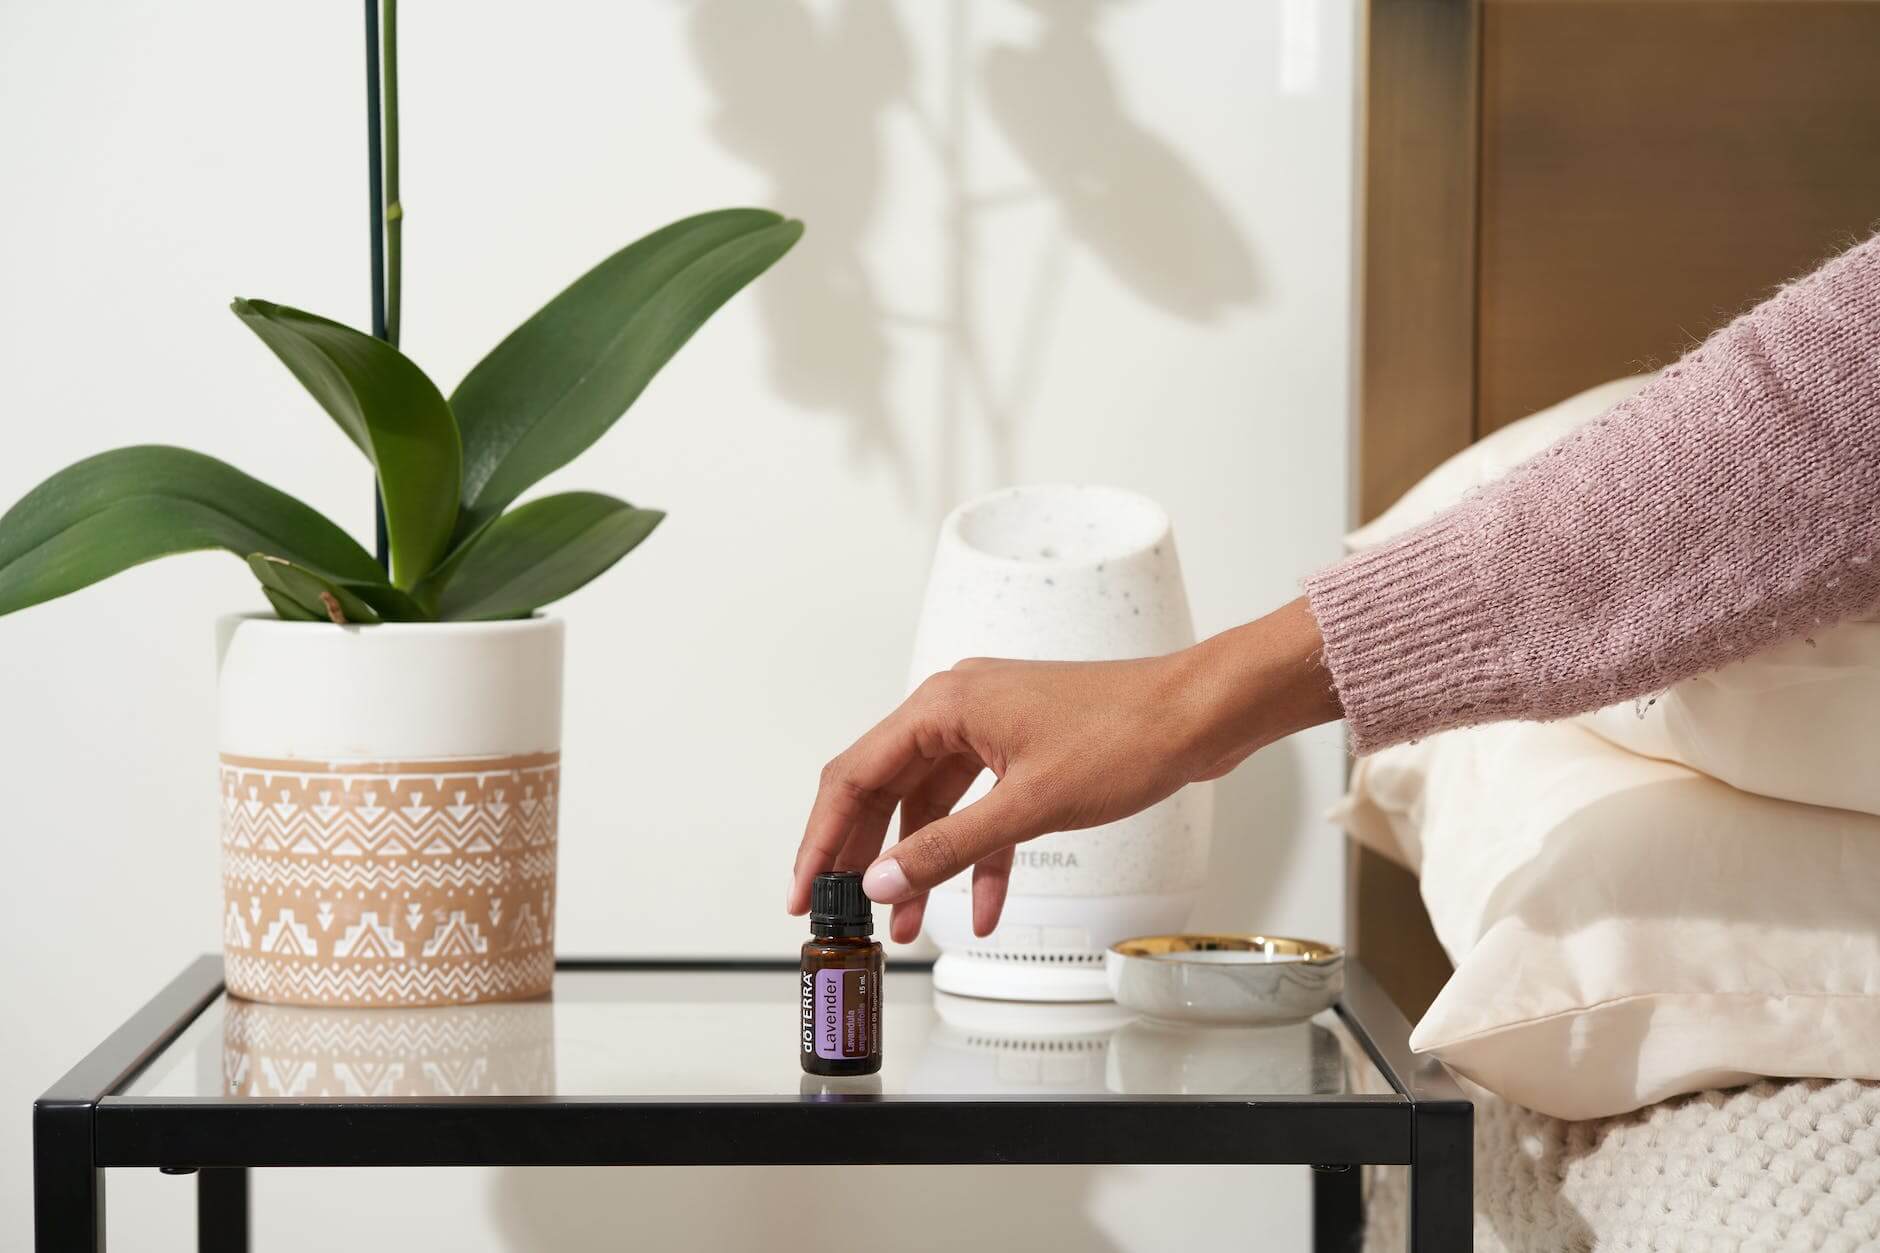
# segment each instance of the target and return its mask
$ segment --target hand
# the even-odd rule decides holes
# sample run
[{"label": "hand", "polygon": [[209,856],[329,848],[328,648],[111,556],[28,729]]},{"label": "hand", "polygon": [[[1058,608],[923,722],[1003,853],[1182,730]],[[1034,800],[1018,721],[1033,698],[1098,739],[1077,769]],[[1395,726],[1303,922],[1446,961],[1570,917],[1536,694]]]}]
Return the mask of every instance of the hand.
[{"label": "hand", "polygon": [[[898,709],[825,767],[795,864],[787,905],[792,914],[807,912],[812,879],[826,869],[866,870],[863,886],[872,900],[894,905],[889,934],[903,943],[917,935],[928,891],[971,865],[974,933],[990,934],[1001,912],[1017,844],[1045,833],[1102,825],[1140,811],[1193,781],[1224,775],[1259,747],[1294,731],[1340,717],[1315,623],[1302,597],[1265,618],[1165,657],[1113,662],[1026,662],[972,659],[927,680]],[[954,807],[985,768],[998,780],[984,797],[956,813]],[[888,856],[879,855],[895,808],[901,812],[900,840]]]}]

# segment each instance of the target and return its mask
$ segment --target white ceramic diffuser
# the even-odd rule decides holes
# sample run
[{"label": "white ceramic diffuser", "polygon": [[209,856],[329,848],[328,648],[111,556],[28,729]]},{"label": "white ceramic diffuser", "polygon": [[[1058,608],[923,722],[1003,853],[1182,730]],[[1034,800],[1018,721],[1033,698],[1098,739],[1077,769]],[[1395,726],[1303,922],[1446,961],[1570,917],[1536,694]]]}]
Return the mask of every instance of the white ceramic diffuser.
[{"label": "white ceramic diffuser", "polygon": [[[913,685],[969,656],[1064,660],[1109,660],[1164,654],[1195,643],[1192,621],[1168,517],[1155,502],[1131,492],[1102,486],[1039,485],[1002,490],[962,505],[943,522],[910,670]],[[1001,923],[990,937],[972,935],[969,871],[933,892],[925,916],[925,932],[941,950],[934,982],[944,992],[1003,1000],[1108,1001],[1103,952],[1120,938],[1182,930],[1206,874],[1212,816],[1211,788],[1195,784],[1134,817],[1094,829],[1046,836],[1019,846]],[[993,785],[988,773],[962,801],[970,804]]]}]

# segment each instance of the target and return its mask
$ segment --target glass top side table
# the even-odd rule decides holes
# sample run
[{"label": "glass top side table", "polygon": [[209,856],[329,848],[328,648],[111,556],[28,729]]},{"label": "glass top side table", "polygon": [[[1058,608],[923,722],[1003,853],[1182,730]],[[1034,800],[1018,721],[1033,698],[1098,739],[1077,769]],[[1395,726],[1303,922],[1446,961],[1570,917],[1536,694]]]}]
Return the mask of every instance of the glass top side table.
[{"label": "glass top side table", "polygon": [[202,1250],[246,1250],[249,1166],[1296,1163],[1313,1165],[1315,1246],[1355,1249],[1361,1223],[1360,1164],[1409,1165],[1412,1249],[1467,1248],[1471,1218],[1471,1106],[1439,1064],[1410,1054],[1405,1020],[1355,961],[1338,1008],[1297,1026],[1248,1030],[1162,1026],[1109,1005],[1013,1005],[936,994],[925,966],[893,966],[884,995],[884,1071],[863,1081],[803,1077],[796,1060],[796,968],[792,962],[564,960],[550,999],[428,1010],[323,1010],[261,1005],[226,996],[218,957],[200,958],[45,1094],[34,1109],[36,1231],[39,1250],[103,1249],[103,1168],[147,1166],[197,1175]]}]

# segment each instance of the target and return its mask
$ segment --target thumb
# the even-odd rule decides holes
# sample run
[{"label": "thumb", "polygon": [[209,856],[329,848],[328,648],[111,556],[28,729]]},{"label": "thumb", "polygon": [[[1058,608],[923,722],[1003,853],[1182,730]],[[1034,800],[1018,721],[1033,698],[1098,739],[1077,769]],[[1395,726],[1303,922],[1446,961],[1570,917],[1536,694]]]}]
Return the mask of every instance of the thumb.
[{"label": "thumb", "polygon": [[863,877],[865,894],[878,903],[891,904],[906,900],[941,884],[992,853],[1043,833],[1034,808],[1025,798],[1027,790],[1007,776],[978,801],[950,815],[932,821],[873,863]]}]

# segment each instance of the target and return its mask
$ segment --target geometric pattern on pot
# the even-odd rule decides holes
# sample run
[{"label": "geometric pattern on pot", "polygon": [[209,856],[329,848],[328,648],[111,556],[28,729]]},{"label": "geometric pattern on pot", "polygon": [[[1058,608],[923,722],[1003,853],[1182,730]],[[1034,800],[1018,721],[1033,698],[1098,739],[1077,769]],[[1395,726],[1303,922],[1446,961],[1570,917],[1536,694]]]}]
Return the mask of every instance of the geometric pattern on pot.
[{"label": "geometric pattern on pot", "polygon": [[232,995],[274,1004],[361,1008],[446,1005],[526,998],[546,993],[552,984],[559,752],[426,762],[318,762],[221,756],[225,979]]},{"label": "geometric pattern on pot", "polygon": [[223,1089],[228,1095],[295,1099],[308,1097],[509,1096],[550,1094],[555,1090],[553,1007],[549,1001],[407,1010],[309,1008],[230,1000],[223,1019]]}]

